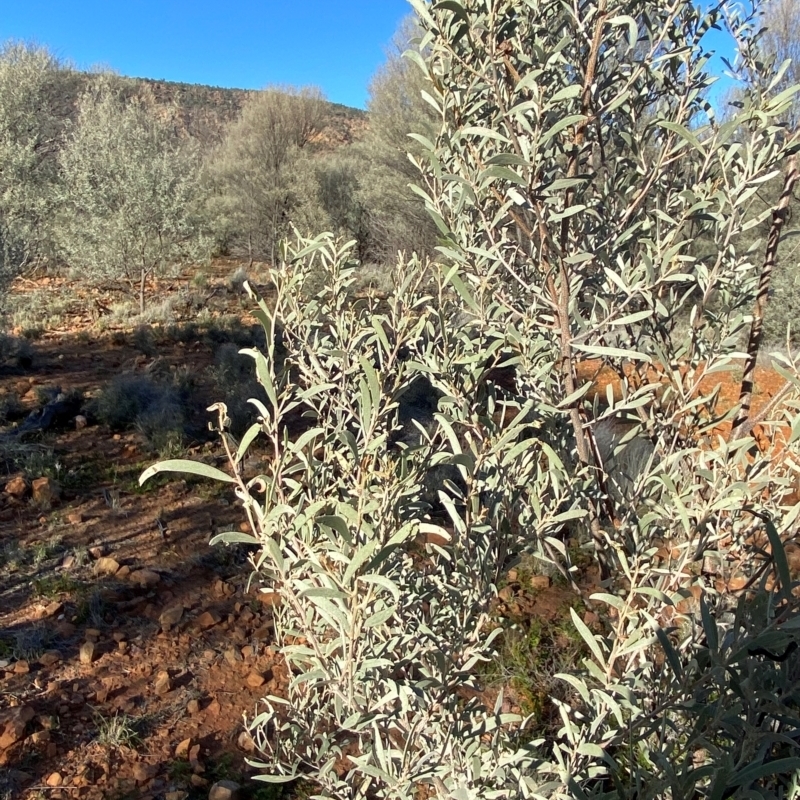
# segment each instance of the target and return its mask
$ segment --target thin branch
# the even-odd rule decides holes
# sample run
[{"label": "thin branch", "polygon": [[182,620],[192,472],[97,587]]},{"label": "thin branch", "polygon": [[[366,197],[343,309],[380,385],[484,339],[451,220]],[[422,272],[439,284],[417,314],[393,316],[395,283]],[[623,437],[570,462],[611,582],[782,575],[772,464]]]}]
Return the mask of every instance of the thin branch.
[{"label": "thin branch", "polygon": [[788,215],[788,210],[794,187],[798,179],[797,157],[792,155],[788,164],[782,193],[779,202],[773,212],[764,261],[761,273],[747,348],[747,356],[740,389],[739,401],[740,409],[731,429],[730,441],[735,441],[744,435],[751,412],[755,372],[757,361],[763,340],[763,320],[767,304],[772,275],[776,265],[782,229]]}]

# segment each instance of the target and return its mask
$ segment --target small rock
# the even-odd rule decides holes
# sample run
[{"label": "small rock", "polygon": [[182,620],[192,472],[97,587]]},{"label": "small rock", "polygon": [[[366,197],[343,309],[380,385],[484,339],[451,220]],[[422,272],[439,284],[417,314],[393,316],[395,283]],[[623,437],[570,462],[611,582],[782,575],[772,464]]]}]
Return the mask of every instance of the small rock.
[{"label": "small rock", "polygon": [[242,731],[239,736],[237,742],[240,749],[249,753],[253,753],[256,749],[254,741],[247,731]]},{"label": "small rock", "polygon": [[178,604],[165,609],[160,615],[159,621],[162,628],[167,631],[179,622],[183,616],[184,608],[182,604]]},{"label": "small rock", "polygon": [[62,660],[62,655],[60,651],[53,649],[44,652],[38,659],[39,663],[46,667],[51,666]]},{"label": "small rock", "polygon": [[186,738],[188,739],[183,740],[176,746],[175,750],[175,754],[176,758],[181,758],[188,759],[189,750],[190,750],[192,742],[191,738]]},{"label": "small rock", "polygon": [[74,420],[76,430],[81,430],[87,427],[88,422],[87,418],[83,415],[77,415]]},{"label": "small rock", "polygon": [[26,674],[30,672],[30,666],[28,660],[21,659],[15,662],[14,669],[14,674]]},{"label": "small rock", "polygon": [[175,790],[177,791],[166,792],[164,796],[166,800],[185,800],[188,796],[188,792],[179,790]]},{"label": "small rock", "polygon": [[728,580],[727,589],[728,591],[735,592],[743,590],[748,586],[750,582],[747,576],[739,575],[734,575]]},{"label": "small rock", "polygon": [[54,629],[60,638],[68,639],[75,634],[76,628],[74,624],[65,620],[60,620]]},{"label": "small rock", "polygon": [[513,569],[508,572],[507,577],[509,582],[513,582],[517,581],[518,575],[518,571],[515,569]]},{"label": "small rock", "polygon": [[223,654],[226,661],[230,666],[235,666],[242,661],[242,656],[237,650],[233,648],[228,648]]},{"label": "small rock", "polygon": [[127,577],[131,573],[131,569],[128,565],[124,565],[120,567],[120,568],[115,577],[122,579]]},{"label": "small rock", "polygon": [[80,663],[85,664],[90,664],[94,661],[96,652],[96,643],[89,641],[84,643],[80,646],[79,653]]},{"label": "small rock", "polygon": [[104,545],[96,545],[89,548],[88,551],[91,556],[96,559],[99,559],[106,555],[107,551],[107,547]]},{"label": "small rock", "polygon": [[166,694],[172,690],[172,685],[170,676],[167,671],[160,671],[156,677],[154,685],[155,694],[162,695]]},{"label": "small rock", "polygon": [[73,525],[77,525],[81,524],[84,520],[83,514],[80,512],[72,512],[67,515],[67,520],[69,524]]},{"label": "small rock", "polygon": [[56,616],[62,612],[64,608],[64,603],[57,601],[53,601],[44,608],[44,617],[52,617]]},{"label": "small rock", "polygon": [[77,564],[77,560],[75,556],[69,553],[63,560],[61,564],[62,569],[68,571],[74,568]]},{"label": "small rock", "polygon": [[201,749],[201,745],[198,743],[192,745],[189,749],[188,755],[190,763],[196,772],[199,773],[204,771],[199,761],[199,757]]},{"label": "small rock", "polygon": [[31,706],[23,705],[21,706],[15,706],[0,712],[0,751],[5,750],[25,738],[25,732],[27,724],[35,717],[35,711]]},{"label": "small rock", "polygon": [[202,629],[207,629],[219,623],[221,618],[219,614],[214,611],[205,611],[197,620],[197,624]]},{"label": "small rock", "polygon": [[32,496],[35,503],[42,506],[48,506],[58,501],[61,495],[61,489],[58,483],[49,477],[42,477],[32,481]]},{"label": "small rock", "polygon": [[200,708],[199,701],[196,699],[191,699],[187,704],[186,709],[189,714],[194,715],[200,712]]},{"label": "small rock", "polygon": [[141,762],[138,762],[134,764],[132,772],[134,780],[139,784],[143,784],[155,776],[158,770],[156,765],[145,764]]},{"label": "small rock", "polygon": [[145,569],[141,569],[130,572],[129,580],[142,588],[151,588],[159,584],[161,579],[159,574],[151,570]]},{"label": "small rock", "polygon": [[87,628],[85,631],[85,635],[87,639],[91,638],[95,639],[99,639],[102,634],[101,630],[94,628]]},{"label": "small rock", "polygon": [[550,588],[551,584],[551,578],[547,576],[543,576],[532,576],[529,582],[530,588],[535,591],[541,591]]},{"label": "small rock", "polygon": [[209,794],[209,800],[240,800],[241,794],[241,786],[233,781],[227,780],[222,780],[212,785]]},{"label": "small rock", "polygon": [[502,588],[499,592],[499,598],[504,601],[508,602],[512,599],[514,595],[514,591],[512,587],[507,585]]},{"label": "small rock", "polygon": [[281,604],[280,594],[277,592],[270,591],[266,592],[261,592],[257,595],[260,602],[269,607],[278,606]]},{"label": "small rock", "polygon": [[588,627],[593,628],[599,624],[599,616],[595,612],[587,610],[583,616],[583,621]]},{"label": "small rock", "polygon": [[192,774],[190,777],[190,782],[192,786],[200,788],[204,787],[208,785],[208,780],[197,774]]},{"label": "small rock", "polygon": [[123,642],[127,640],[127,634],[123,631],[113,631],[112,637],[114,641],[118,643]]},{"label": "small rock", "polygon": [[23,497],[27,494],[29,486],[25,478],[21,476],[17,476],[9,481],[5,484],[5,492],[10,495],[19,499]]},{"label": "small rock", "polygon": [[63,782],[63,778],[59,772],[55,772],[50,774],[46,780],[46,785],[50,787],[57,787],[61,786]]},{"label": "small rock", "polygon": [[247,685],[253,688],[257,688],[263,685],[265,681],[264,677],[257,672],[253,671],[248,674],[246,681]]},{"label": "small rock", "polygon": [[94,565],[94,572],[98,575],[114,575],[120,570],[120,563],[113,558],[100,556]]},{"label": "small rock", "polygon": [[217,717],[221,712],[221,706],[218,700],[214,699],[208,706],[205,711],[212,717]]}]

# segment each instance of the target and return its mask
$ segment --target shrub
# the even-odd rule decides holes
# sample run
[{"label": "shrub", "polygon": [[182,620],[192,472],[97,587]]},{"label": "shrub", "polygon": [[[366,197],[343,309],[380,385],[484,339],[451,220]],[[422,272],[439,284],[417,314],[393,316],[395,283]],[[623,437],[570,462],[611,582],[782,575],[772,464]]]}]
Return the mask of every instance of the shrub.
[{"label": "shrub", "polygon": [[0,306],[4,305],[7,282],[20,270],[53,257],[50,223],[57,206],[59,178],[57,155],[65,124],[71,112],[71,98],[80,78],[79,73],[63,64],[44,48],[9,41],[0,46]]},{"label": "shrub", "polygon": [[10,364],[16,367],[26,369],[32,365],[33,361],[33,348],[27,339],[0,333],[0,366]]},{"label": "shrub", "polygon": [[208,251],[195,209],[199,184],[200,156],[195,144],[177,137],[173,123],[154,109],[154,98],[147,90],[127,99],[107,76],[97,76],[79,99],[77,118],[59,158],[65,186],[63,211],[57,218],[57,232],[62,255],[69,265],[90,279],[119,281],[137,295],[139,312],[144,316],[147,283],[168,268],[203,258]]},{"label": "shrub", "polygon": [[[353,299],[353,248],[324,235],[287,244],[270,276],[276,299],[254,311],[265,330],[264,350],[250,350],[263,391],[257,421],[238,442],[230,440],[227,407],[215,406],[228,472],[183,460],[154,465],[140,479],[175,469],[231,483],[244,507],[252,532],[222,533],[213,540],[260,546],[253,566],[281,601],[275,607],[275,636],[291,679],[286,697],[267,696],[250,724],[267,782],[310,778],[322,797],[660,797],[794,796],[800,767],[795,740],[800,718],[790,657],[800,643],[800,615],[783,543],[794,535],[800,509],[788,505],[800,443],[780,434],[763,451],[754,446],[745,380],[739,406],[728,413],[706,380],[735,363],[771,267],[769,252],[761,265],[745,236],[761,219],[752,198],[787,167],[784,195],[793,189],[792,155],[800,141],[778,124],[790,96],[776,95],[758,57],[751,23],[728,3],[707,12],[684,0],[667,7],[650,0],[633,7],[613,0],[568,7],[556,0],[414,3],[425,34],[414,57],[442,126],[416,157],[426,177],[420,193],[442,236],[437,265],[401,259],[389,297]],[[556,676],[557,732],[486,701],[478,675],[495,654],[502,630],[491,618],[492,600],[509,565],[525,554],[552,565],[601,616],[595,633],[573,607],[568,618],[586,656]],[[704,34],[729,24],[750,84],[738,115],[721,126],[707,112]],[[587,359],[617,375],[619,391],[591,401]],[[600,592],[583,597],[575,550],[601,570]],[[247,450],[262,436],[271,450],[261,475],[247,474]],[[800,408],[798,365],[784,357],[788,409]],[[423,380],[436,390],[436,408],[403,409]],[[773,434],[797,427],[789,412],[761,420]],[[745,377],[758,354],[758,324],[749,335]],[[728,582],[734,569],[750,590],[735,598]],[[425,499],[432,480],[444,518]],[[769,240],[780,236],[780,214],[775,215]]]},{"label": "shrub", "polygon": [[255,258],[275,259],[277,243],[289,230],[291,220],[300,226],[308,218],[317,221],[322,212],[315,198],[313,170],[310,166],[309,151],[325,120],[325,103],[319,90],[310,88],[270,87],[251,95],[237,120],[230,125],[220,146],[212,153],[208,163],[209,215],[213,221],[219,248],[227,252],[234,244],[246,250],[251,266]]},{"label": "shrub", "polygon": [[163,454],[172,454],[181,447],[186,423],[186,406],[178,391],[168,383],[159,383],[145,376],[133,375],[122,375],[112,380],[100,393],[96,399],[93,410],[99,420],[114,430],[136,429],[152,449]]},{"label": "shrub", "polygon": [[150,357],[156,355],[157,351],[153,329],[150,325],[144,324],[140,324],[134,329],[131,340],[134,347],[143,355]]}]

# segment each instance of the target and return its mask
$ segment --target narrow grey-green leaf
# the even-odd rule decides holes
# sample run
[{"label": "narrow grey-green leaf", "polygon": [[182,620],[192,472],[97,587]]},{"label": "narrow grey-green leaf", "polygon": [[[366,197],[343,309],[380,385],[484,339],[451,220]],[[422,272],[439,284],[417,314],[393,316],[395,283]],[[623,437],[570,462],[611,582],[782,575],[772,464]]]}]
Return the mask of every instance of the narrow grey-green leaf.
[{"label": "narrow grey-green leaf", "polygon": [[227,483],[235,483],[235,479],[229,475],[214,467],[203,463],[184,459],[170,459],[153,465],[145,470],[139,478],[139,485],[143,485],[148,480],[157,474],[164,472],[171,472],[196,475]]}]

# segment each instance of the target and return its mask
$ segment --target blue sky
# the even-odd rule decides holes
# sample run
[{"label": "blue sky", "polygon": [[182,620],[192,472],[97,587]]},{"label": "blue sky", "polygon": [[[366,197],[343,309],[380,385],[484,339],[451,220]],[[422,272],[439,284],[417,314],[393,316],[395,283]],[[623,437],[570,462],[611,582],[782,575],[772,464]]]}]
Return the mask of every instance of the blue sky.
[{"label": "blue sky", "polygon": [[[261,88],[269,84],[318,85],[331,101],[364,108],[370,79],[384,59],[384,51],[402,18],[412,10],[405,0],[175,0],[0,0],[0,42],[12,38],[46,45],[58,56],[82,68],[104,66],[124,75],[241,88]],[[718,33],[712,43],[724,51],[731,45]],[[723,95],[726,82],[722,80],[711,97]],[[722,72],[722,64],[717,60],[714,68]]]},{"label": "blue sky", "polygon": [[0,42],[13,38],[48,46],[57,56],[71,61],[80,68],[104,66],[124,75],[241,88],[260,88],[268,84],[317,85],[331,101],[364,108],[369,80],[384,58],[384,50],[401,19],[412,9],[404,0],[192,0],[0,0]]}]

